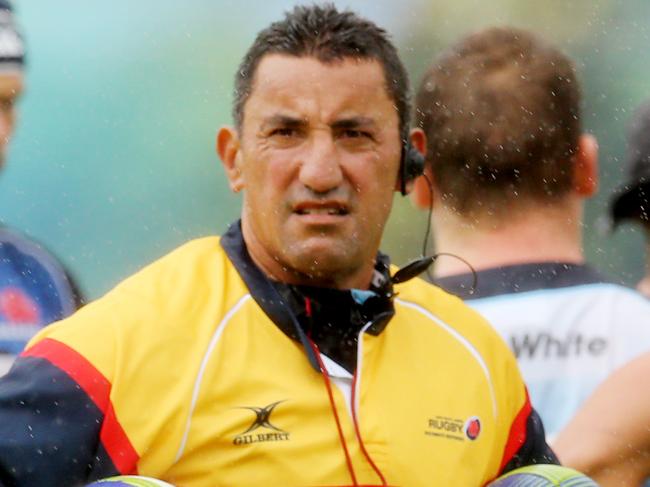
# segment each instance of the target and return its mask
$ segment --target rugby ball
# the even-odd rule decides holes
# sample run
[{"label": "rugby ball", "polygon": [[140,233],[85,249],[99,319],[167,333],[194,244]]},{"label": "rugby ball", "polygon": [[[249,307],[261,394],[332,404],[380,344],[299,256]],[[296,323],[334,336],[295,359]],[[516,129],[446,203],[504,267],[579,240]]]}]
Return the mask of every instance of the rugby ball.
[{"label": "rugby ball", "polygon": [[537,465],[531,465],[514,470],[496,479],[486,487],[599,487],[597,483],[588,477],[573,469],[557,465],[539,464]]},{"label": "rugby ball", "polygon": [[95,481],[87,485],[87,487],[174,487],[173,485],[163,481],[152,478],[132,475],[127,475],[123,476],[116,476]]}]

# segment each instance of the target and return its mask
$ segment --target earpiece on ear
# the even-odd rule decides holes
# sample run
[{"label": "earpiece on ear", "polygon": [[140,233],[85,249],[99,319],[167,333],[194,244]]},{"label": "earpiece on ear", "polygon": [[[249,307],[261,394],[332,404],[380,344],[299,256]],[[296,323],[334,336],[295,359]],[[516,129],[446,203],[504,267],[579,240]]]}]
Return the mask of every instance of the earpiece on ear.
[{"label": "earpiece on ear", "polygon": [[406,187],[408,183],[423,174],[425,165],[425,158],[418,150],[409,143],[406,143],[403,148],[401,165],[400,170],[400,190],[403,195],[407,195],[407,191]]}]

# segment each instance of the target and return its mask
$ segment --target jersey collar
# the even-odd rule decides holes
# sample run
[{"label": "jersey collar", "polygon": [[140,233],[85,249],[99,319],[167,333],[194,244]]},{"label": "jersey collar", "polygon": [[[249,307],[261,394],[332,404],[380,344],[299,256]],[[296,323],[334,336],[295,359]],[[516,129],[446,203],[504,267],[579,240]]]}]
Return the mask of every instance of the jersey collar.
[{"label": "jersey collar", "polygon": [[476,289],[471,293],[473,278],[472,273],[460,274],[437,279],[433,282],[448,292],[464,299],[476,299],[485,298],[508,294],[519,293],[544,289],[556,289],[580,285],[613,282],[586,264],[578,264],[559,262],[540,262],[499,267],[477,271]]},{"label": "jersey collar", "polygon": [[[342,326],[348,325],[354,328],[351,332],[358,334],[365,325],[370,324],[365,330],[369,334],[378,335],[383,331],[394,314],[392,281],[389,272],[389,260],[386,255],[379,253],[376,260],[375,272],[370,290],[340,290],[302,286],[292,286],[268,279],[251,258],[244,241],[241,229],[241,221],[237,221],[230,225],[227,231],[220,239],[220,243],[256,302],[270,319],[289,337],[302,343],[314,368],[319,369],[307,336],[319,326],[317,314],[313,318],[306,312],[305,305],[306,299],[314,300],[311,306],[316,313],[320,308],[329,312],[324,313],[325,319],[340,321]],[[356,339],[354,345],[354,350],[343,350],[336,337],[324,337],[329,339],[317,344],[327,356],[338,359],[337,355],[350,357],[351,361],[356,362]],[[345,363],[346,368],[353,368],[354,363]],[[332,310],[336,310],[337,317],[332,316]],[[349,340],[340,340],[344,343]]]}]

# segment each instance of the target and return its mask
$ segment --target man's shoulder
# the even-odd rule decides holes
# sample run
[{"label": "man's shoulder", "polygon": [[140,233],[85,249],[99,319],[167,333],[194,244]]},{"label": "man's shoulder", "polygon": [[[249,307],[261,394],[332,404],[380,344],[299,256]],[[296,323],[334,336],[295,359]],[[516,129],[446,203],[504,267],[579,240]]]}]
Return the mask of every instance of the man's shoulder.
[{"label": "man's shoulder", "polygon": [[145,266],[124,280],[118,287],[128,285],[135,280],[139,283],[143,280],[158,279],[163,275],[178,278],[185,275],[190,276],[202,272],[206,269],[211,269],[211,264],[217,265],[227,257],[220,244],[220,236],[209,236],[191,240],[179,246]]},{"label": "man's shoulder", "polygon": [[230,300],[233,294],[240,293],[241,286],[226,269],[227,260],[217,237],[206,237],[185,243],[124,280],[105,295],[83,307],[73,315],[46,328],[31,341],[29,348],[48,338],[61,343],[87,358],[107,377],[111,377],[115,352],[119,349],[128,355],[140,355],[147,357],[158,349],[166,349],[153,344],[184,343],[190,336],[195,343],[199,336],[208,336],[223,302]]},{"label": "man's shoulder", "polygon": [[650,301],[632,289],[613,283],[593,283],[552,289],[510,294],[469,301],[469,305],[485,316],[504,335],[519,354],[524,350],[541,350],[544,344],[562,344],[567,347],[565,359],[575,356],[575,360],[587,360],[588,356],[582,354],[580,345],[572,346],[568,344],[607,344],[597,353],[602,354],[606,350],[611,356],[608,363],[617,365],[647,350],[650,337]]},{"label": "man's shoulder", "polygon": [[430,283],[420,279],[413,279],[395,289],[398,293],[397,300],[398,305],[409,307],[418,310],[429,317],[432,324],[448,328],[470,342],[476,347],[485,348],[496,347],[509,355],[506,345],[492,326],[487,322],[483,316],[469,306],[459,298]]},{"label": "man's shoulder", "polygon": [[[650,318],[650,301],[634,290],[621,285],[588,264],[565,262],[533,262],[480,269],[474,277],[476,285],[473,293],[467,296],[469,305],[492,319],[496,316],[501,320],[520,322],[523,318],[527,321],[541,322],[550,319],[557,320],[558,310],[562,311],[561,316],[567,320],[578,321],[593,321],[595,314],[598,321],[609,322],[616,322],[631,314],[643,312]],[[460,274],[439,279],[436,283],[453,293],[461,292],[469,287],[472,282],[472,274]],[[579,313],[570,313],[569,310],[585,310]]]},{"label": "man's shoulder", "polygon": [[154,262],[164,262],[168,263],[176,260],[188,258],[189,259],[198,259],[207,257],[214,254],[215,252],[219,253],[223,251],[220,245],[221,236],[217,235],[211,235],[190,240],[176,247]]},{"label": "man's shoulder", "polygon": [[414,278],[403,284],[396,286],[397,298],[398,302],[413,304],[434,315],[439,316],[443,315],[446,316],[457,314],[463,317],[470,317],[479,321],[483,321],[480,316],[458,297],[450,293],[435,285],[418,278]]},{"label": "man's shoulder", "polygon": [[220,236],[210,236],[189,241],[149,264],[125,279],[97,301],[104,306],[117,306],[127,314],[142,313],[159,315],[181,313],[186,313],[185,309],[194,309],[197,303],[203,303],[207,300],[229,300],[228,296],[237,298],[247,291],[238,273],[220,243]]},{"label": "man's shoulder", "polygon": [[609,284],[603,284],[598,287],[600,292],[605,296],[610,296],[619,306],[623,306],[647,310],[650,310],[650,299],[640,293],[636,290],[620,284],[611,283]]},{"label": "man's shoulder", "polygon": [[633,289],[620,284],[609,282],[579,284],[557,288],[543,288],[525,292],[509,293],[483,298],[473,299],[467,302],[470,306],[477,309],[481,312],[500,309],[509,310],[519,308],[546,310],[550,311],[558,307],[567,309],[585,307],[591,313],[600,313],[603,320],[617,320],[623,316],[645,314],[638,318],[650,320],[650,300]]},{"label": "man's shoulder", "polygon": [[218,292],[238,285],[228,271],[228,260],[219,243],[219,237],[214,236],[192,240],[180,246],[144,267],[122,281],[103,296],[86,305],[77,313],[62,323],[70,324],[79,322],[82,327],[108,326],[120,328],[138,323],[138,328],[153,326],[161,326],[167,320],[191,314],[191,310],[201,310],[195,304],[199,302],[222,299],[224,292]]},{"label": "man's shoulder", "polygon": [[[457,366],[461,367],[473,360],[480,365],[482,372],[489,380],[499,410],[519,409],[525,398],[525,388],[514,355],[494,328],[477,312],[468,306],[459,298],[429,283],[419,279],[413,279],[395,288],[398,293],[396,300],[397,313],[403,312],[403,316],[409,311],[423,317],[418,323],[430,326],[432,333],[432,351],[435,347],[450,350],[463,350],[458,356]],[[425,340],[425,335],[418,328],[419,340]],[[513,410],[508,413],[509,418],[517,412]],[[409,318],[404,323],[417,321]]]},{"label": "man's shoulder", "polygon": [[[622,285],[614,284],[603,284],[590,290],[583,290],[585,300],[589,300],[595,311],[601,314],[604,320],[608,319],[617,326],[611,329],[613,334],[625,333],[626,328],[633,329],[640,334],[637,338],[650,337],[650,300],[635,290]],[[593,296],[586,297],[587,291],[593,292]]]}]

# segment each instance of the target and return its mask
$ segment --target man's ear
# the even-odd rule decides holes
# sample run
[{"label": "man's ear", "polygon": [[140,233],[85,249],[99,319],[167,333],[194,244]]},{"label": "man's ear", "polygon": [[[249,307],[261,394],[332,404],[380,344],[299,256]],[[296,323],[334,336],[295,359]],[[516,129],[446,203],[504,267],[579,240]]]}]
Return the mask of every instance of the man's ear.
[{"label": "man's ear", "polygon": [[411,130],[409,137],[409,147],[403,148],[402,153],[402,159],[400,162],[400,167],[394,190],[394,191],[403,193],[405,195],[410,194],[414,185],[414,180],[410,180],[404,185],[402,185],[402,178],[405,172],[404,164],[406,164],[411,155],[411,148],[420,153],[424,157],[426,153],[426,137],[423,131],[419,127]]},{"label": "man's ear", "polygon": [[577,151],[573,158],[574,163],[573,166],[573,184],[574,192],[581,197],[586,198],[593,196],[597,191],[598,187],[598,145],[595,137],[590,134],[582,134],[579,138]]},{"label": "man's ear", "polygon": [[239,135],[236,129],[232,127],[221,127],[218,132],[216,142],[216,150],[223,164],[230,187],[233,192],[240,192],[244,187],[244,181],[241,170],[241,155]]},{"label": "man's ear", "polygon": [[432,183],[432,175],[429,167],[425,167],[424,173],[429,180],[429,181],[424,177],[417,178],[413,183],[413,188],[409,195],[414,205],[418,208],[423,210],[427,210],[431,207],[433,198],[433,189],[429,182],[430,180]]},{"label": "man's ear", "polygon": [[[425,177],[420,176],[411,183],[412,187],[409,194],[411,199],[415,206],[421,209],[429,209],[431,204],[433,195],[429,183]],[[419,151],[422,155],[426,157],[427,143],[426,135],[422,129],[418,128],[413,128],[410,133],[410,142],[413,148]],[[424,173],[429,180],[432,181],[432,175],[428,164],[425,164]]]},{"label": "man's ear", "polygon": [[415,148],[424,156],[426,156],[427,146],[427,138],[425,132],[420,128],[413,128],[410,132],[410,141],[411,145]]}]

